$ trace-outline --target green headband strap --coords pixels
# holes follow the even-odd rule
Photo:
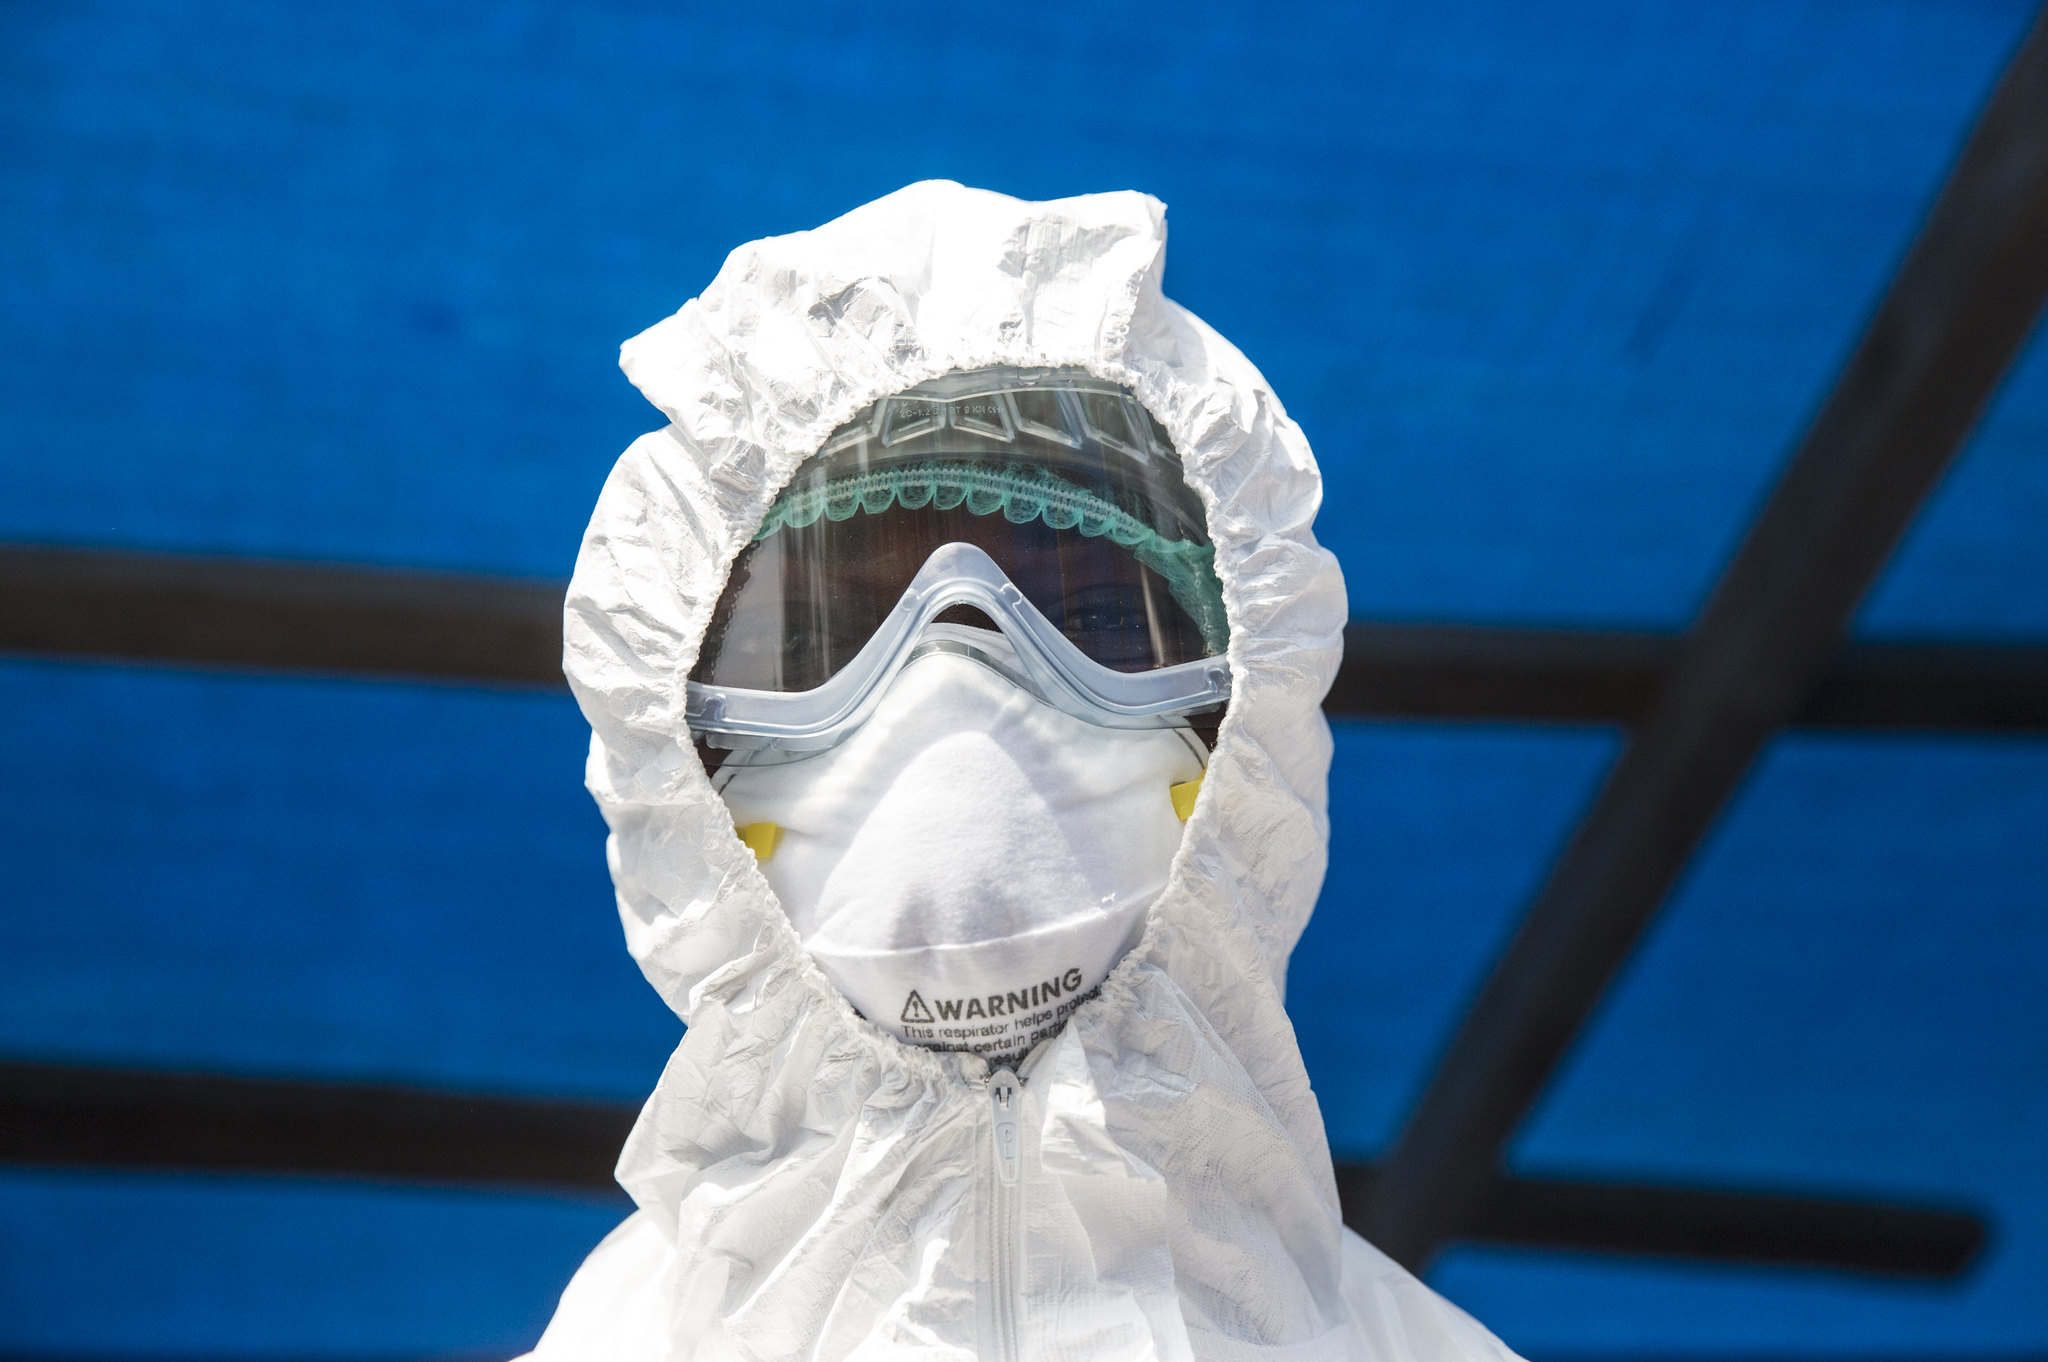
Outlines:
[[[1105,538],[1130,549],[1138,561],[1160,575],[1214,652],[1223,653],[1229,633],[1220,585],[1214,573],[1214,546],[1168,538],[1117,505],[1040,468],[952,462],[904,464],[786,490],[770,508],[754,538],[761,541],[782,528],[808,527],[821,517],[839,523],[858,513],[879,514],[895,506],[914,511],[929,506],[946,512],[963,506],[977,517],[1001,512],[1009,522],[1021,525],[1036,520],[1055,530],[1076,530],[1085,537]]]

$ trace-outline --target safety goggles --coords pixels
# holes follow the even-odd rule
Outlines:
[[[773,503],[752,543],[739,555],[688,686],[687,715],[691,731],[715,747],[813,750],[832,745],[864,719],[883,686],[924,647],[971,652],[1075,716],[1111,727],[1149,726],[1218,706],[1228,699],[1227,623],[1200,502],[1186,485],[1165,434],[1124,389],[1073,371],[985,370],[945,377],[875,404],[834,435]]]

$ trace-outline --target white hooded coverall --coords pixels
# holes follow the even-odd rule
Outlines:
[[[594,731],[586,779],[610,827],[609,860],[630,951],[688,1028],[622,1152],[617,1177],[640,1207],[581,1266],[533,1357],[548,1362],[829,1359],[1230,1360],[1512,1360],[1499,1340],[1342,1226],[1324,1127],[1282,1001],[1287,962],[1325,874],[1330,736],[1319,705],[1338,664],[1346,603],[1338,566],[1311,534],[1321,483],[1308,445],[1258,372],[1234,347],[1163,295],[1164,207],[1128,191],[1035,203],[934,181],[911,186],[816,229],[738,248],[703,295],[623,347],[623,369],[672,423],[634,442],[608,478],[583,542],[566,606],[565,672]],[[1021,1064],[1020,1155],[1000,1177],[985,1061],[905,1045],[858,1016],[806,954],[690,746],[683,688],[731,565],[798,464],[861,407],[937,375],[992,365],[1075,366],[1130,388],[1166,429],[1207,512],[1229,619],[1233,698],[1165,890],[1099,994]]]

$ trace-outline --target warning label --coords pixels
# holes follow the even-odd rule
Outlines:
[[[1081,991],[1084,977],[1078,968],[1071,968],[1054,977],[1032,981],[1016,989],[980,995],[926,998],[924,990],[912,988],[907,995],[899,1017],[905,1038],[950,1049],[965,1049],[992,1056],[1020,1054],[1041,1040],[1056,1033],[1067,1017],[1098,990]]]

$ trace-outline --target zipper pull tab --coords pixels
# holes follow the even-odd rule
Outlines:
[[[987,1081],[992,1109],[996,1164],[1000,1181],[1005,1185],[1015,1185],[1019,1180],[1021,1138],[1019,1121],[1020,1083],[1014,1072],[1006,1067],[994,1072]]]

